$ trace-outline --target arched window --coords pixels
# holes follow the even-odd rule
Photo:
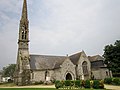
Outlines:
[[[108,76],[108,72],[106,70],[106,76]]]
[[[27,31],[25,31],[25,40],[27,37]]]
[[[87,62],[85,60],[82,64],[83,73],[84,75],[88,75],[88,71]]]
[[[46,81],[50,81],[50,73],[47,69],[45,72],[45,79]]]
[[[24,31],[22,29],[22,39],[24,39]]]

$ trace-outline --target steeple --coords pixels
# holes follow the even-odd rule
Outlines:
[[[27,4],[26,0],[24,0],[23,4],[22,15],[21,19],[26,19],[27,21]]]
[[[29,25],[27,15],[27,2],[28,1],[24,0],[23,5],[22,14],[19,27],[19,33],[18,46],[18,50],[17,61],[15,73],[15,79],[14,77],[15,81],[15,84],[20,85],[26,85],[30,84],[30,65],[29,60],[30,62],[29,56],[30,58],[29,53]]]
[[[17,42],[25,42],[23,41],[28,42],[29,42],[29,24],[27,12],[27,1],[25,0],[23,2],[23,6],[21,19],[20,22],[19,35],[19,41]]]

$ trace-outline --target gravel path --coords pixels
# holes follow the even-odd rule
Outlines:
[[[110,85],[105,85],[106,90],[107,89],[116,90],[120,90],[120,86],[116,86]]]
[[[0,88],[55,88],[55,85],[32,85],[28,86],[10,86],[12,87],[8,86],[6,87],[4,86],[0,86]]]
[[[55,85],[33,85],[29,86],[14,86],[10,87],[8,86],[9,87],[4,87],[0,86],[0,88],[55,88]],[[107,89],[114,90],[120,90],[120,86],[107,85],[105,85],[106,90]]]

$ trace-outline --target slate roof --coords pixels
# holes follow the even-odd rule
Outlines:
[[[88,56],[89,61],[90,59],[91,64],[91,68],[95,68],[93,69],[97,68],[95,69],[102,67],[106,67],[104,63],[104,58],[103,57],[99,55],[94,55],[96,56]]]
[[[30,55],[30,66],[32,70],[40,70],[55,69],[60,68],[60,64],[61,66],[62,64],[68,57],[69,56],[56,56],[42,55]],[[88,60],[89,59],[91,63],[91,67],[94,68],[105,67],[104,61],[103,63],[104,58],[99,55],[94,55],[96,56],[88,56]],[[82,52],[81,52],[74,54],[70,56],[69,57],[69,58],[74,65],[77,65],[78,61],[81,56]]]
[[[91,68],[96,68],[105,67],[103,60],[101,60],[97,61],[91,62]]]
[[[104,60],[104,58],[103,57],[99,55],[94,55],[96,56],[88,56],[88,58],[90,61],[91,62],[95,61]]]
[[[73,55],[69,56],[70,60],[72,61],[74,65],[77,65],[79,59],[82,53],[83,52],[78,52],[80,53],[77,53]]]
[[[39,70],[52,69],[60,68],[60,65],[68,58],[65,56],[56,56],[42,55],[30,55],[30,66],[32,70]]]

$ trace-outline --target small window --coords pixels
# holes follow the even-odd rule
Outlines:
[[[22,39],[24,39],[24,31],[22,31]]]
[[[108,76],[108,72],[106,70],[106,76]]]
[[[25,40],[27,37],[27,31],[25,31]]]

